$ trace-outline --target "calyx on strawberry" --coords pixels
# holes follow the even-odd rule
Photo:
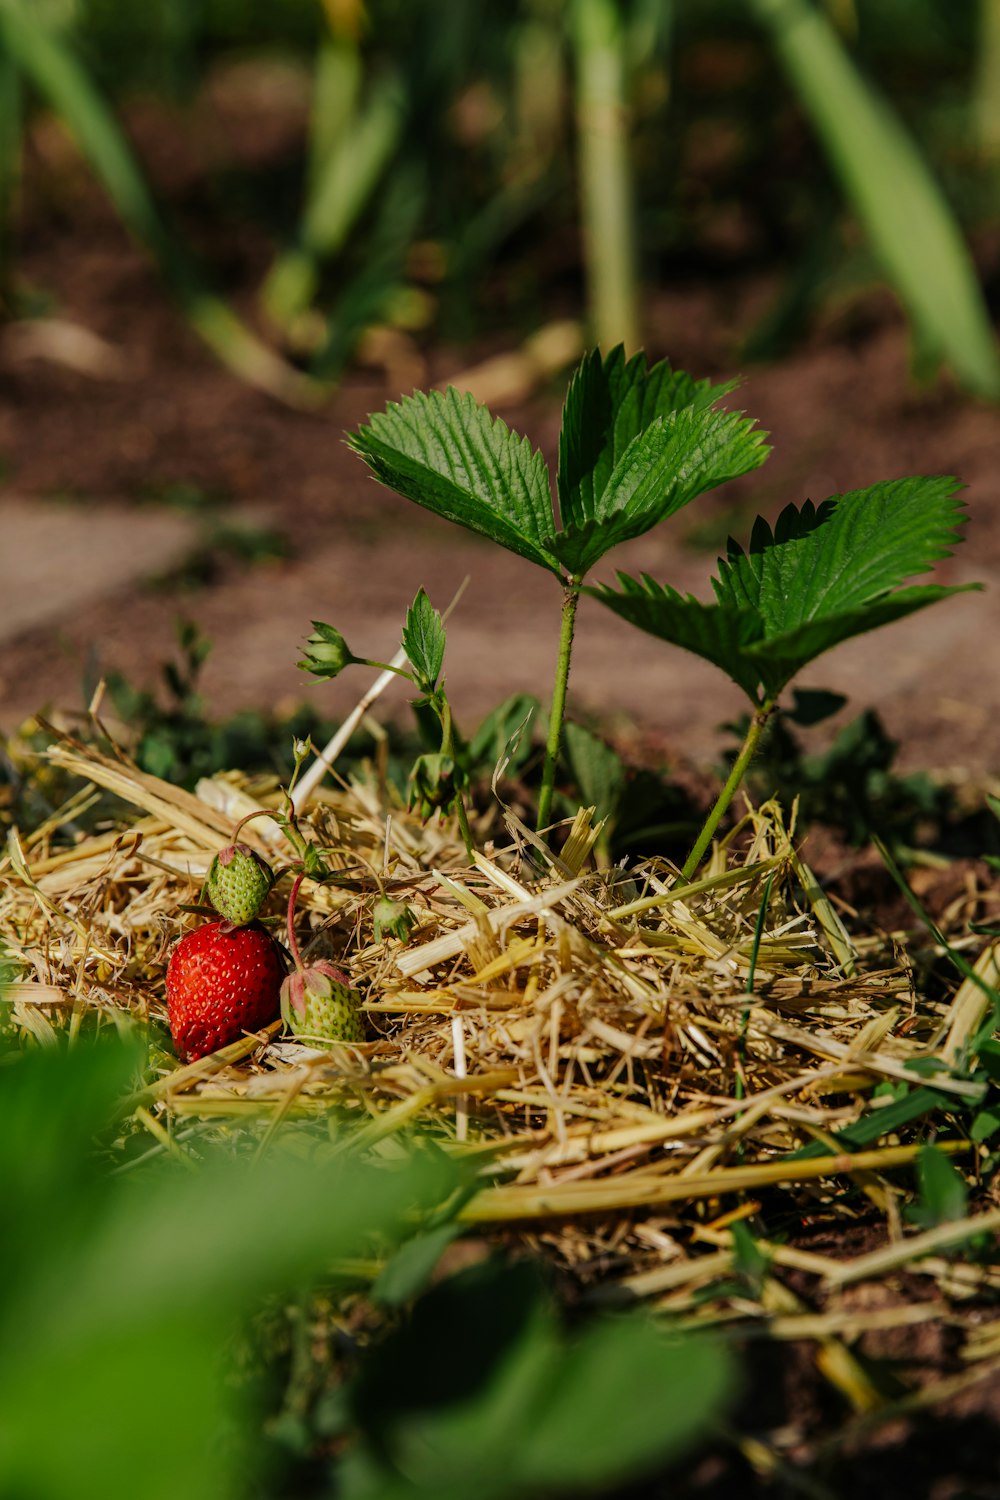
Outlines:
[[[271,866],[245,843],[236,842],[219,851],[213,860],[207,878],[207,893],[212,905],[222,918],[236,926],[241,926],[252,921],[258,914],[276,878]]]
[[[295,903],[302,878],[301,874],[294,881],[289,900],[288,919],[288,938],[296,969],[281,983],[280,1004],[282,1019],[293,1034],[315,1044],[336,1042],[359,1043],[365,1040],[359,992],[351,987],[348,976],[329,960],[320,959],[307,966],[303,964],[294,930]]]
[[[286,970],[281,950],[264,928],[256,923],[234,927],[224,921],[205,924],[183,937],[171,952],[166,979],[169,1026],[179,1054],[193,1061],[239,1039],[246,1032],[257,1031],[279,1017],[280,989]]]

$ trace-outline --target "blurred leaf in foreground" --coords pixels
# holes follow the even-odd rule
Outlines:
[[[99,1157],[94,1137],[113,1120],[115,1101],[132,1082],[136,1058],[116,1045],[19,1056],[6,1064],[0,1096],[0,1186],[6,1217],[0,1251],[0,1493],[42,1499],[107,1500],[117,1492],[134,1500],[222,1500],[249,1492],[248,1474],[264,1462],[249,1398],[234,1386],[224,1358],[229,1339],[264,1297],[299,1290],[336,1258],[355,1256],[403,1237],[417,1209],[442,1201],[455,1182],[441,1159],[416,1151],[391,1168],[367,1166],[347,1153],[305,1161],[278,1150],[256,1161],[211,1160],[189,1173],[169,1168],[112,1175]]]
[[[705,1434],[733,1391],[732,1366],[723,1346],[706,1338],[670,1339],[644,1315],[601,1317],[567,1333],[533,1263],[506,1267],[495,1261],[478,1264],[443,1281],[416,1304],[408,1322],[373,1351],[352,1391],[353,1414],[365,1437],[347,1456],[340,1475],[344,1500],[466,1499],[497,1500],[516,1496],[597,1493],[690,1450]]]

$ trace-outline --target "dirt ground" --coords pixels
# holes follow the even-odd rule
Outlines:
[[[348,710],[370,679],[359,669],[320,689],[294,666],[314,617],[339,625],[357,652],[385,660],[396,648],[406,607],[420,585],[443,607],[467,577],[470,585],[452,621],[446,667],[459,721],[468,725],[512,691],[547,692],[554,661],[560,598],[554,580],[510,553],[489,547],[378,487],[342,441],[344,432],[400,393],[379,370],[354,368],[325,409],[309,414],[285,409],[224,371],[181,322],[150,267],[99,199],[75,207],[72,234],[50,203],[24,227],[19,274],[49,299],[52,312],[106,341],[97,372],[81,373],[16,326],[0,337],[0,447],[6,475],[0,505],[0,731],[9,732],[36,709],[80,710],[97,675],[118,669],[137,684],[152,682],[173,648],[177,618],[193,619],[215,645],[202,679],[212,715],[311,698],[331,716]],[[969,539],[937,572],[942,583],[985,582],[987,592],[963,596],[841,648],[810,670],[805,683],[848,693],[847,717],[873,704],[902,745],[902,766],[995,773],[1000,765],[1000,572],[999,415],[943,386],[921,392],[909,378],[907,332],[887,295],[876,295],[814,334],[806,346],[773,367],[742,367],[739,346],[776,288],[761,275],[714,277],[651,289],[646,311],[649,350],[701,375],[745,377],[738,402],[770,432],[775,452],[764,469],[708,498],[606,560],[594,576],[642,570],[702,596],[727,529],[745,538],[753,514],[909,473],[951,473],[967,484]],[[580,611],[570,709],[653,733],[673,759],[707,762],[718,756],[718,724],[742,710],[742,696],[697,659],[667,648],[586,600]],[[216,545],[206,570],[206,522],[166,504],[179,485],[217,499],[220,523],[279,534],[286,555],[248,563]],[[502,413],[554,458],[561,392],[552,388]],[[434,345],[419,351],[427,383],[448,381],[503,341],[471,350]],[[401,712],[405,693],[393,688],[382,712]],[[184,563],[201,552],[201,583]]]

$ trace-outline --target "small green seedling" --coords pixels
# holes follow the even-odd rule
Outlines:
[[[548,824],[558,763],[577,604],[586,574],[614,545],[641,535],[703,493],[762,464],[769,453],[763,434],[742,413],[718,410],[716,403],[733,389],[733,382],[716,387],[660,362],[649,369],[642,354],[627,360],[620,345],[605,358],[597,351],[586,356],[571,381],[564,406],[555,494],[543,455],[467,394],[456,391],[416,393],[376,414],[348,440],[382,483],[418,504],[496,542],[552,573],[563,586],[562,626],[538,809],[538,827]]]

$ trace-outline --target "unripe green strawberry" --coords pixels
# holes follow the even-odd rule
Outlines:
[[[373,909],[373,926],[375,941],[379,941],[386,936],[391,936],[405,943],[417,922],[415,914],[409,905],[394,901],[388,897],[383,896],[376,903]]]
[[[365,1040],[364,1026],[359,1006],[359,992],[351,988],[346,975],[333,964],[325,960],[318,960],[307,968],[297,970],[286,977],[281,986],[280,1006],[283,1020],[293,1034],[313,1043],[336,1042],[360,1043]]]
[[[242,926],[252,921],[258,914],[274,882],[274,874],[269,864],[245,843],[234,843],[221,850],[212,861],[207,878],[207,893],[213,907],[227,921],[236,926]]]
[[[260,924],[233,927],[225,922],[212,922],[190,932],[175,945],[168,964],[166,984],[170,1030],[179,1053],[192,1061],[237,1040],[246,1032],[256,1031],[277,1018],[285,967],[280,948]]]

